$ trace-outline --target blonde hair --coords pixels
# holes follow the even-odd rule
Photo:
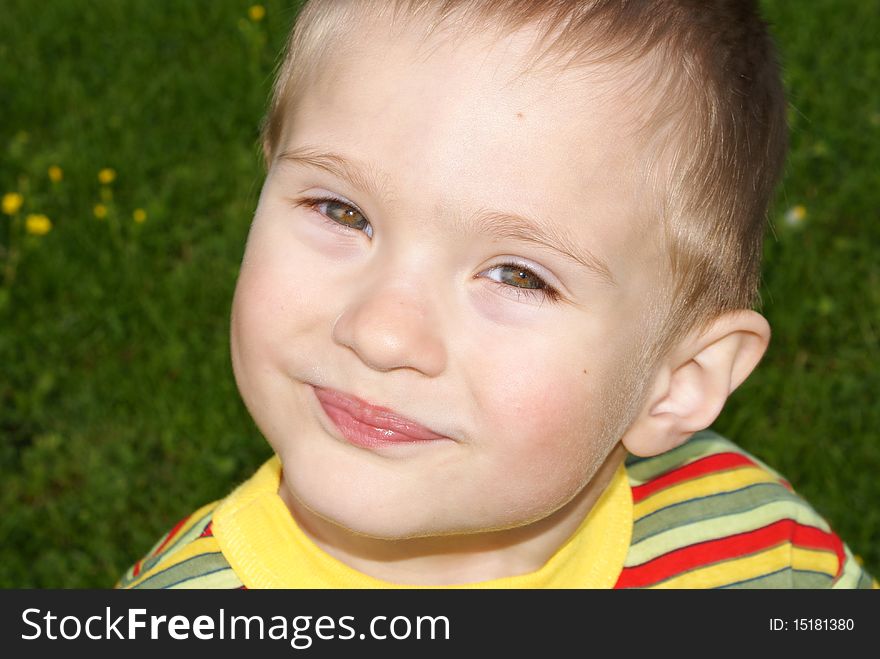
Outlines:
[[[545,58],[564,68],[586,63],[649,64],[645,78],[654,93],[644,132],[654,154],[641,173],[656,202],[653,220],[660,224],[669,279],[658,290],[649,323],[654,329],[643,333],[636,370],[648,370],[692,332],[700,333],[723,312],[758,307],[763,243],[767,209],[783,165],[787,142],[786,105],[773,43],[751,0],[348,0],[308,0],[289,37],[260,136],[267,170],[277,155],[285,120],[298,97],[338,37],[355,30],[364,11],[427,28],[425,36],[447,26],[456,38],[491,28],[507,34],[530,25],[540,27],[538,63]]]

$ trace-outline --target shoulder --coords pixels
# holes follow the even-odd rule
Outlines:
[[[179,588],[241,588],[242,584],[226,560],[213,533],[213,515],[221,500],[203,507],[179,521],[173,528],[162,536],[145,556],[128,569],[117,584],[117,588],[158,588],[162,589]]]
[[[631,546],[618,587],[722,588],[871,587],[871,578],[861,570],[848,549],[819,514],[779,474],[729,440],[708,429],[695,434],[688,442],[670,452],[649,458],[628,457],[626,468],[633,494],[634,518]]]

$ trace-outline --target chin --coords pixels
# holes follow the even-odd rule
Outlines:
[[[430,529],[401,528],[396,525],[390,525],[381,523],[375,524],[361,523],[354,526],[350,525],[342,527],[347,531],[355,535],[371,539],[392,542],[411,540],[421,538],[427,538],[445,534]]]
[[[322,452],[320,460],[304,453],[290,454],[283,459],[285,484],[297,521],[314,535],[320,535],[320,525],[328,523],[349,533],[368,538],[393,541],[445,536],[468,535],[514,528],[533,522],[552,512],[544,502],[539,502],[533,497],[527,501],[492,499],[484,496],[479,506],[474,505],[477,496],[459,491],[451,492],[448,482],[435,482],[420,473],[406,478],[394,473],[400,467],[379,462],[363,463],[358,455],[357,462],[348,465],[345,461],[350,452],[333,453],[333,459],[327,459]]]
[[[352,506],[350,501],[337,501],[327,497],[325,493],[319,493],[315,500],[311,500],[307,493],[298,492],[296,496],[298,503],[307,509],[307,514],[315,515],[322,521],[354,535],[377,540],[396,541],[474,533],[484,529],[457,524],[452,520],[441,520],[428,508],[416,511],[398,509],[391,501],[373,502],[368,506]]]
[[[369,512],[358,507],[353,509],[347,506],[333,506],[331,501],[323,498],[315,505],[309,505],[309,501],[299,500],[313,514],[325,521],[348,532],[356,535],[379,540],[394,541],[454,534],[460,531],[445,529],[437,525],[436,520],[416,519],[388,513],[379,514],[375,507]]]
[[[448,519],[448,511],[432,511],[430,507],[417,511],[402,511],[397,514],[385,513],[380,515],[380,506],[374,505],[367,508],[347,506],[345,502],[334,502],[324,497],[320,497],[314,506],[307,500],[299,497],[298,502],[305,506],[309,512],[319,517],[324,521],[355,535],[376,540],[399,541],[455,536],[474,535],[483,533],[507,530],[523,526],[536,521],[541,517],[536,514],[527,518],[483,520],[479,519]]]

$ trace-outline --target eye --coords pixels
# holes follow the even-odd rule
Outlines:
[[[323,197],[319,198],[302,198],[296,202],[294,206],[303,206],[316,212],[336,228],[358,231],[362,231],[370,238],[373,234],[373,229],[369,222],[359,210],[354,206],[331,197]]]
[[[557,301],[561,297],[558,291],[547,283],[530,269],[520,264],[514,263],[502,263],[487,270],[483,273],[500,273],[496,275],[488,275],[489,279],[494,282],[501,288],[514,291],[518,299],[522,296]]]

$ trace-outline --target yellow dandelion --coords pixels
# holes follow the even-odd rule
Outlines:
[[[107,207],[103,204],[98,204],[94,205],[93,212],[95,217],[99,219],[104,219],[107,214]]]
[[[788,210],[785,215],[786,222],[791,226],[797,226],[803,223],[807,216],[807,209],[802,205],[796,205]]]
[[[30,214],[26,217],[25,224],[26,231],[30,234],[35,235],[45,235],[51,230],[52,224],[48,217],[43,214]]]
[[[10,216],[16,214],[23,204],[23,198],[21,194],[17,193],[6,193],[2,199],[2,212]]]
[[[138,208],[133,211],[133,218],[136,223],[143,223],[147,218],[147,214],[145,210],[141,208]]]
[[[48,168],[48,175],[51,181],[54,183],[60,182],[63,178],[63,171],[58,165],[53,165]]]
[[[111,183],[115,180],[116,176],[116,172],[111,168],[105,168],[100,170],[98,174],[98,178],[99,182],[106,185]]]
[[[812,150],[815,155],[819,156],[823,156],[828,155],[830,150],[828,144],[824,141],[820,140],[814,144]]]
[[[113,197],[113,193],[111,188],[104,186],[102,186],[100,190],[100,196],[103,202],[111,201]]]
[[[255,22],[261,21],[265,16],[266,11],[262,5],[257,4],[251,6],[248,11],[249,18]]]

